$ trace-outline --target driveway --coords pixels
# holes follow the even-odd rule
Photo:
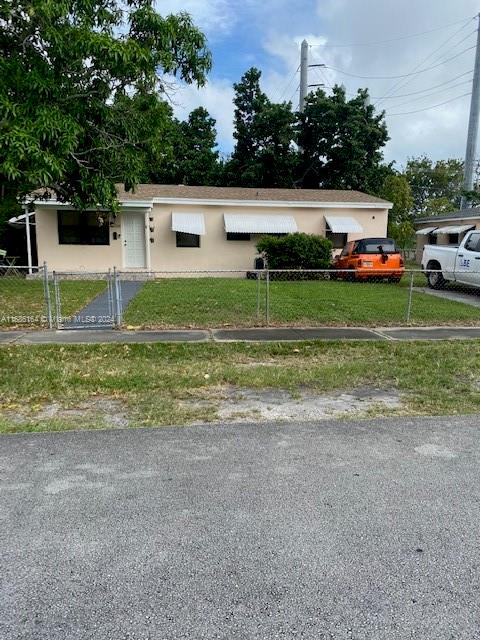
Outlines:
[[[478,528],[480,520],[480,443],[478,418],[448,418],[265,425],[238,425],[6,436],[0,437],[0,638],[7,639],[213,639],[332,638],[361,640],[403,638],[472,640],[480,637],[480,596]]]
[[[425,287],[420,287],[414,288],[415,291],[452,301],[462,303],[479,308],[480,306],[480,290],[472,287],[462,287],[462,285],[453,285],[447,289],[435,290]]]

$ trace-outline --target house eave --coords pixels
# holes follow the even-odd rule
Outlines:
[[[239,200],[184,198],[166,198],[154,197],[152,200],[153,204],[199,205],[212,206],[235,207],[253,207],[276,208],[313,208],[317,209],[326,208],[345,208],[374,209],[389,209],[394,205],[389,202],[373,202],[369,203],[365,202],[333,202],[311,201],[311,202],[291,200],[292,201],[264,200]],[[124,201],[125,204],[133,201]]]
[[[226,207],[236,207],[285,208],[302,208],[325,209],[342,208],[388,210],[392,208],[393,204],[389,202],[329,202],[313,201],[309,202],[303,201],[242,200],[209,199],[187,198],[164,198],[156,197],[150,200],[139,200],[127,199],[119,202],[122,209],[137,208],[143,208],[148,209],[155,205],[215,206]],[[59,209],[64,209],[71,208],[70,204],[51,200],[47,201],[39,199],[34,201],[35,207],[43,207]],[[98,210],[92,207],[87,210]]]

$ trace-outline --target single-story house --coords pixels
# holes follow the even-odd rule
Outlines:
[[[384,237],[387,232],[388,211],[392,205],[388,201],[356,191],[332,190],[269,189],[142,184],[133,192],[127,192],[119,186],[120,213],[114,217],[93,210],[82,213],[52,199],[35,201],[34,214],[39,265],[45,261],[51,270],[105,270],[114,266],[123,271],[230,270],[247,270],[253,268],[257,241],[264,234],[286,234],[298,231],[330,237],[336,250],[342,248],[348,240],[372,236]]]
[[[416,231],[416,262],[420,263],[422,256],[424,246],[428,244],[434,244],[458,246],[467,232],[473,229],[480,229],[480,207],[474,207],[445,214],[416,219],[415,223]]]

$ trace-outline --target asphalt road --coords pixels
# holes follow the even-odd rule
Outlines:
[[[411,638],[443,640],[480,638],[479,524],[480,520],[480,426],[478,417],[465,418],[405,419],[272,426],[242,425],[4,436],[0,440],[0,639],[88,639],[137,640],[297,638],[380,639]]]

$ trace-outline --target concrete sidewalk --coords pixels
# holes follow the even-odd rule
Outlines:
[[[9,331],[0,332],[0,344],[49,344],[140,343],[173,342],[276,342],[312,340],[333,341],[337,340],[344,341],[352,340],[359,341],[386,340],[395,341],[430,340],[480,339],[480,327],[399,327],[377,328],[354,327],[282,328],[263,328],[168,330],[148,331],[120,331],[87,329],[79,330]]]

